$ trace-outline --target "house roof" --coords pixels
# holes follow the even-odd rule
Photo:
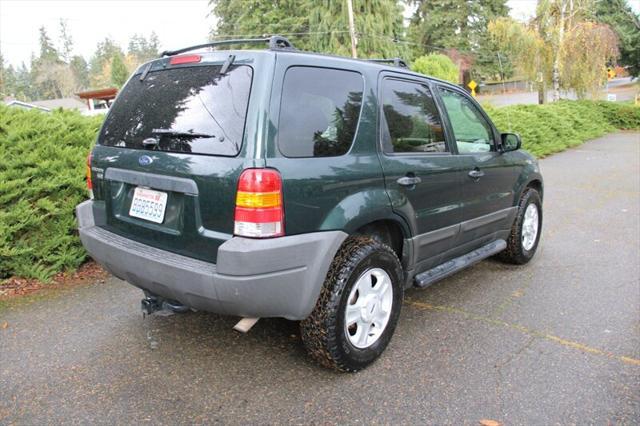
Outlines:
[[[7,106],[17,107],[25,109],[38,109],[46,112],[50,112],[50,109],[42,106],[37,105],[34,103],[30,103],[17,100],[10,100],[5,102]]]
[[[75,98],[62,98],[58,99],[42,100],[36,101],[32,101],[31,104],[48,109],[62,108],[67,109],[77,109],[82,111],[87,109],[87,105],[83,102]]]

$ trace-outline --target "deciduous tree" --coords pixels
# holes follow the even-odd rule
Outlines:
[[[617,55],[616,36],[608,26],[579,19],[577,12],[569,5],[563,10],[560,3],[565,0],[541,0],[540,15],[528,24],[522,24],[509,18],[501,18],[490,23],[489,30],[495,42],[506,55],[510,57],[530,80],[537,81],[542,101],[546,81],[552,81],[555,101],[560,98],[560,89],[573,89],[580,98],[584,97],[589,93],[595,94],[606,80],[606,63]],[[556,5],[546,5],[541,3],[555,1]],[[549,6],[553,10],[544,10]]]
[[[434,53],[419,57],[412,63],[411,68],[412,70],[420,73],[438,78],[454,83],[459,83],[459,69],[448,56],[442,54]]]

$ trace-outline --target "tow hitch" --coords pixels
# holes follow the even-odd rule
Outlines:
[[[182,313],[187,312],[190,308],[177,301],[163,298],[159,296],[146,292],[145,293],[145,297],[141,301],[141,309],[144,316],[152,314],[159,311],[178,313]]]

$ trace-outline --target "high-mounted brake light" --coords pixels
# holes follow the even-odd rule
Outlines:
[[[279,172],[273,169],[245,169],[239,179],[236,200],[234,234],[240,236],[258,238],[274,237],[284,235],[284,212],[282,198],[282,181]]]
[[[92,153],[90,152],[87,157],[86,164],[86,179],[87,187],[89,191],[91,199],[92,197],[93,199],[93,193],[92,188],[93,190],[92,182],[91,171]]]
[[[182,56],[177,56],[171,57],[170,62],[169,60],[170,65],[184,64],[189,63],[197,63],[201,61],[201,56],[199,55],[180,55]]]

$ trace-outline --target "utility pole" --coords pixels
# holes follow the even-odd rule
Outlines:
[[[354,20],[352,0],[347,0],[348,17],[349,23],[349,29],[351,41],[351,49],[353,58],[357,58],[357,52],[356,48],[357,42],[355,29]]]

